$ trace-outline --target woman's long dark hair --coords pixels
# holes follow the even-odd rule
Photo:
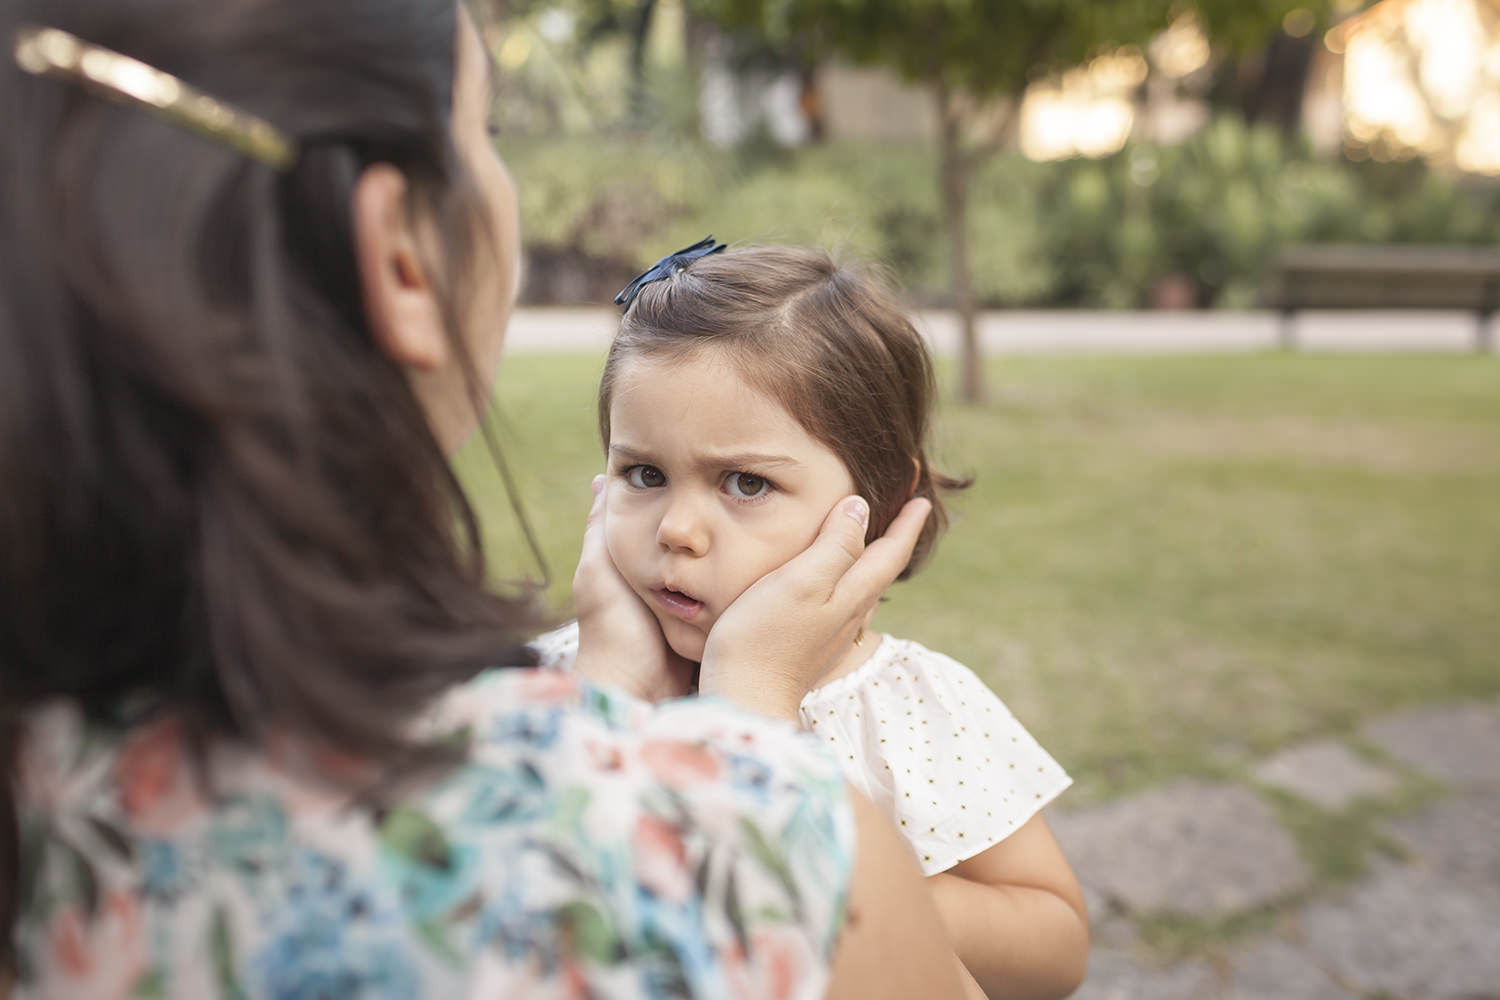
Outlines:
[[[12,0],[0,14],[0,707],[0,745],[13,750],[17,720],[44,700],[68,696],[96,720],[117,720],[124,704],[176,709],[199,738],[253,738],[269,722],[381,760],[406,752],[405,726],[431,697],[488,665],[527,660],[518,640],[530,612],[487,591],[474,516],[399,367],[375,349],[363,313],[349,213],[357,175],[371,161],[396,163],[412,182],[413,206],[436,220],[446,260],[437,272],[462,276],[492,248],[474,220],[485,217],[450,138],[457,18],[454,0]],[[296,140],[301,159],[286,175],[135,107],[114,103],[67,82],[22,75],[9,55],[20,23],[44,23],[142,60],[275,124]],[[0,798],[0,927],[10,928],[17,874],[10,780]],[[467,298],[462,286],[441,290],[452,320]]]

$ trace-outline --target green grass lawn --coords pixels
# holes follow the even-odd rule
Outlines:
[[[1299,736],[1347,730],[1369,716],[1412,704],[1500,693],[1500,361],[1466,357],[1243,356],[1222,358],[1005,360],[991,363],[988,406],[947,405],[941,415],[939,457],[949,468],[976,475],[976,486],[952,502],[953,524],[928,569],[891,591],[876,626],[929,644],[970,664],[1079,780],[1075,801],[1108,795],[1175,774],[1220,774]],[[552,597],[564,611],[592,475],[602,467],[592,399],[602,356],[534,355],[508,358],[500,382],[501,438],[553,569]],[[523,565],[499,482],[482,449],[471,445],[459,458],[460,473],[475,495],[496,562],[507,570]]]

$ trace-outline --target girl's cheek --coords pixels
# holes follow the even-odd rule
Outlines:
[[[636,532],[626,530],[629,526],[625,518],[613,518],[606,524],[605,535],[605,542],[606,550],[610,557],[617,567],[621,566],[631,548],[631,541]]]

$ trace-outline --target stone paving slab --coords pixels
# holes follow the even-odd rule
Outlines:
[[[1184,780],[1106,805],[1061,813],[1048,819],[1081,880],[1131,913],[1168,912],[1202,916],[1224,916],[1272,902],[1300,890],[1310,878],[1293,841],[1270,808],[1254,792],[1237,785]]]
[[[1140,943],[1140,936],[1134,923],[1114,906],[1103,893],[1086,883],[1080,883],[1089,915],[1091,943],[1093,947],[1123,951],[1134,950]]]
[[[1300,916],[1306,951],[1358,993],[1427,1000],[1465,1000],[1500,995],[1500,892],[1459,882],[1410,866],[1385,865],[1342,898],[1322,900],[1308,906]]]
[[[1482,703],[1419,708],[1374,720],[1362,727],[1362,735],[1397,759],[1438,780],[1461,787],[1500,787],[1500,703]]]
[[[1257,765],[1254,771],[1257,778],[1266,784],[1289,792],[1326,810],[1341,811],[1359,799],[1384,796],[1392,791],[1400,784],[1396,776],[1367,762],[1338,741],[1329,739],[1299,745],[1280,752]]]
[[[1442,801],[1420,812],[1391,821],[1388,827],[1395,840],[1415,854],[1422,864],[1449,878],[1474,885],[1484,885],[1500,893],[1500,793],[1470,793]],[[1500,983],[1496,983],[1496,992],[1500,994]]]
[[[1344,989],[1304,950],[1278,938],[1265,938],[1253,942],[1233,955],[1227,996],[1233,1000],[1348,1000],[1356,995]]]
[[[1084,985],[1072,995],[1071,1000],[1219,1000],[1222,994],[1213,969],[1206,961],[1196,959],[1169,965],[1156,965],[1142,960],[1128,952],[1109,949],[1093,949],[1090,954],[1089,974]]]

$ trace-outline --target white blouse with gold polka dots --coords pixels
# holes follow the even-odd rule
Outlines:
[[[941,872],[1005,839],[1071,784],[1071,778],[1013,716],[1001,700],[965,665],[915,642],[885,635],[869,659],[852,672],[808,693],[800,706],[800,723],[835,753],[850,784],[891,815],[914,848],[924,874]],[[542,665],[570,669],[577,653],[578,634],[574,622],[532,641]]]
[[[834,749],[850,784],[889,812],[913,846],[925,875],[943,871],[1003,840],[1071,784],[1071,778],[1020,724],[997,696],[967,666],[915,642],[886,636],[868,660],[850,673],[810,692],[801,702],[801,723]]]

